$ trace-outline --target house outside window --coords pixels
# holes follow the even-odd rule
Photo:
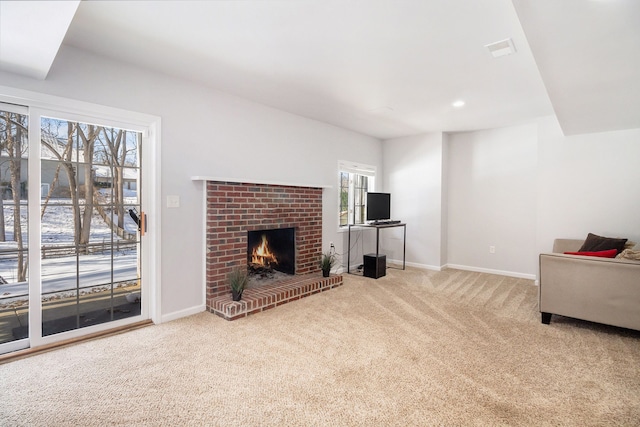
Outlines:
[[[374,166],[360,164],[355,162],[339,161],[339,226],[344,227],[350,224],[361,224],[366,222],[366,204],[367,192],[375,190],[375,180],[376,170]]]

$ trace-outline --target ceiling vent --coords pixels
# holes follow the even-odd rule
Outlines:
[[[510,55],[516,52],[512,39],[509,38],[504,40],[485,45],[494,58],[503,56]]]

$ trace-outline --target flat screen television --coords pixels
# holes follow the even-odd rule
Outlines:
[[[390,220],[390,193],[385,193],[369,192],[367,194],[366,217],[366,221],[371,221]]]

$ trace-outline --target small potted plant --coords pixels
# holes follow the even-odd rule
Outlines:
[[[323,277],[329,277],[331,268],[333,267],[336,261],[336,259],[335,254],[328,252],[326,252],[321,254],[320,266],[322,270],[323,274]]]
[[[229,274],[228,278],[232,293],[232,297],[233,301],[240,301],[244,290],[247,284],[248,280],[248,274],[247,269],[239,266],[233,269]]]

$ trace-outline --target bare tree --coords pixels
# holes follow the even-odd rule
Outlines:
[[[92,125],[81,125],[75,122],[67,122],[66,142],[61,151],[52,138],[45,138],[43,133],[42,143],[56,158],[67,174],[74,222],[74,242],[78,248],[79,252],[83,254],[87,253],[87,246],[89,242],[94,203],[93,193],[94,178],[91,166],[94,151],[95,143],[103,127]],[[75,166],[80,166],[80,151],[83,155],[82,159],[84,174],[84,190],[79,186]],[[84,204],[81,203],[82,197],[84,191]]]
[[[27,134],[26,117],[19,114],[4,112],[4,116],[5,130],[3,134],[3,144],[9,160],[10,182],[14,207],[14,218],[13,223],[14,239],[17,243],[17,281],[21,282],[26,280],[28,258],[25,257],[21,215],[21,197],[23,192],[21,182],[22,157],[23,153],[23,136]],[[2,207],[4,211],[4,203]],[[2,214],[4,220],[4,212]]]
[[[4,113],[0,118],[0,157],[6,150],[6,134],[9,130],[9,122],[7,117],[8,113]],[[0,185],[0,242],[5,242],[6,240],[5,220],[4,203],[4,185]],[[4,164],[4,160],[0,164],[0,171],[5,170]]]
[[[124,166],[127,154],[126,143],[127,131],[120,129],[116,130],[112,128],[108,130],[103,128],[103,134],[106,141],[106,145],[104,154],[107,162],[111,165],[111,175],[113,190],[113,200],[118,220],[117,225],[120,228],[124,228],[124,220],[125,216],[124,203]]]
[[[102,128],[91,125],[87,125],[87,132],[86,135],[81,126],[77,126],[78,134],[82,140],[82,144],[85,164],[84,169],[84,187],[85,203],[81,221],[79,245],[86,250],[87,245],[90,240],[90,230],[94,204],[94,175],[92,167],[91,168],[96,138],[97,139]],[[78,204],[78,214],[80,214],[80,207]]]

